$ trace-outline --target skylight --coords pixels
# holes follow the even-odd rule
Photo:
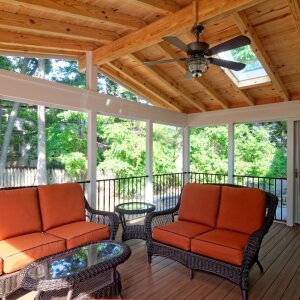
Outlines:
[[[254,53],[249,45],[242,47],[238,48],[218,54],[219,57],[223,59],[228,60],[245,63],[246,67],[240,71],[236,71],[225,69],[226,74],[233,80],[238,87],[248,86],[253,85],[262,84],[266,82],[270,82],[270,79],[267,74],[265,70]]]

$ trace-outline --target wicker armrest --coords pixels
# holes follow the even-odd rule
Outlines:
[[[176,205],[176,207],[169,209],[161,211],[155,211],[148,214],[145,218],[145,223],[146,239],[149,243],[152,239],[152,231],[154,227],[164,225],[170,223],[174,221],[174,215],[178,212],[178,208]]]
[[[118,232],[119,223],[119,219],[116,213],[104,211],[96,210],[90,207],[90,206],[86,200],[85,202],[85,206],[87,213],[87,218],[88,218],[90,222],[92,222],[100,224],[104,224],[108,226],[109,226],[110,234],[110,239],[114,240],[116,236],[117,230]]]

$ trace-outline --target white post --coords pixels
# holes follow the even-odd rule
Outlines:
[[[183,135],[183,154],[182,152],[183,158],[183,169],[182,167],[184,174],[184,183],[185,183],[189,182],[189,178],[190,178],[189,174],[190,170],[190,132],[189,127],[184,127],[182,131]]]
[[[96,128],[97,120],[97,111],[89,111],[88,116],[88,179],[90,182],[88,192],[88,199],[89,203],[93,208],[97,208],[96,205],[96,179],[97,157],[97,126]],[[86,55],[86,86],[87,90],[97,91],[97,67],[93,65],[92,58],[92,52],[88,52]]]
[[[289,226],[294,226],[295,208],[295,201],[296,201],[294,184],[295,176],[294,178],[295,172],[294,174],[295,162],[295,158],[294,154],[295,148],[295,142],[294,121],[292,120],[288,120],[287,123],[287,184],[288,182],[287,189],[287,223],[285,223]]]
[[[233,184],[234,182],[234,123],[229,123],[228,126],[228,183]]]
[[[149,120],[146,123],[146,175],[148,176],[146,182],[146,192],[145,199],[146,197],[146,202],[152,203],[154,202],[153,195],[153,122]]]

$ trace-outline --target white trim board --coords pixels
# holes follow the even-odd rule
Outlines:
[[[300,101],[291,101],[289,102],[284,102],[271,104],[259,105],[252,107],[236,108],[225,110],[206,112],[190,114],[188,116],[188,123],[190,127],[199,127],[219,125],[226,125],[230,123],[242,123],[265,122],[272,121],[285,120],[291,118],[300,118]]]
[[[66,85],[35,78],[9,71],[4,70],[0,70],[0,96],[2,99],[31,104],[36,105],[41,105],[84,112],[95,111],[100,114],[145,121],[150,120],[157,123],[182,127],[187,126],[188,119],[187,114],[169,111],[156,107],[130,101],[107,95],[72,87]]]

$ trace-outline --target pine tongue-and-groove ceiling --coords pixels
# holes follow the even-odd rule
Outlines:
[[[148,100],[154,105],[170,110],[188,113],[243,107],[278,102],[300,100],[300,14],[299,1],[287,0],[221,0],[215,1],[199,0],[199,19],[205,26],[205,31],[201,38],[212,46],[242,34],[251,38],[251,46],[272,81],[258,83],[254,81],[248,86],[239,89],[221,68],[211,65],[208,70],[200,79],[184,80],[185,67],[183,63],[172,63],[151,67],[145,66],[142,62],[186,56],[183,52],[162,40],[162,36],[171,35],[176,36],[187,44],[195,39],[189,31],[195,20],[194,6],[191,0],[60,0],[53,1],[44,0],[0,0],[0,53],[5,54],[18,54],[27,53],[49,57],[59,57],[79,60],[81,69],[84,69],[85,53],[93,50],[94,62],[102,72]]]

